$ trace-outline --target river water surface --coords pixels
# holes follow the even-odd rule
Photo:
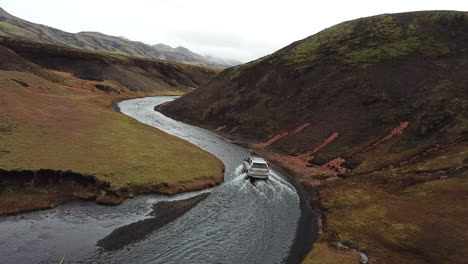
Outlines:
[[[215,155],[225,163],[225,182],[212,189],[172,196],[154,195],[142,196],[125,201],[122,205],[114,207],[99,206],[92,202],[79,202],[69,203],[50,210],[0,218],[0,263],[58,263],[62,257],[66,256],[67,263],[284,263],[289,255],[295,236],[301,214],[299,197],[295,189],[279,171],[272,171],[269,181],[257,181],[253,185],[241,172],[241,163],[249,154],[246,150],[209,131],[182,123],[169,118],[154,110],[155,106],[175,98],[173,97],[151,97],[124,101],[117,104],[121,112],[142,122],[188,141]],[[158,201],[185,199],[203,192],[211,192],[210,196],[184,215],[153,233],[143,240],[117,251],[106,252],[95,246],[96,242],[117,228],[147,218],[153,204]]]

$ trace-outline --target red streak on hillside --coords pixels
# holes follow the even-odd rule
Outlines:
[[[392,129],[387,135],[376,142],[366,147],[360,151],[354,154],[352,157],[356,156],[358,154],[365,152],[374,147],[380,144],[385,141],[389,140],[390,139],[396,135],[398,135],[404,132],[405,129],[409,126],[410,122],[404,121],[406,122],[401,122],[400,125]]]
[[[267,147],[284,137],[288,135],[288,132],[283,132],[285,133],[278,134],[273,137],[267,141],[262,143],[260,143],[254,144],[258,147],[263,148]]]
[[[260,87],[260,86],[265,84],[270,78],[273,73],[272,71],[271,71],[267,73],[256,82],[256,87]]]
[[[307,178],[308,176],[315,175],[323,174],[330,175],[335,174],[335,172],[329,168],[325,166],[320,166],[308,167],[309,164],[307,160],[302,159],[297,156],[293,156],[276,153],[269,153],[267,154],[265,153],[268,159],[277,164],[292,171],[300,178]]]
[[[224,126],[220,126],[213,130],[216,131],[221,131],[225,129],[226,127],[226,125],[222,125]]]
[[[306,123],[298,127],[290,133],[288,132],[284,132],[276,135],[265,142],[261,143],[258,143],[254,144],[255,147],[264,148],[269,146],[281,139],[289,135],[290,136],[296,135],[298,133],[307,127],[311,125],[310,123]]]
[[[235,132],[238,128],[239,127],[237,127],[238,126],[234,127],[228,132],[231,133]]]
[[[310,123],[306,123],[298,127],[293,131],[289,134],[291,135],[295,135],[304,129],[310,126],[312,124]]]
[[[325,167],[332,170],[337,173],[340,174],[344,173],[348,171],[349,170],[341,166],[346,160],[342,158],[338,157],[321,166],[321,167]]]
[[[326,146],[336,139],[339,135],[339,133],[337,132],[335,132],[327,138],[320,144],[315,147],[311,150],[298,156],[298,158],[302,159],[306,161],[310,159],[312,155]]]

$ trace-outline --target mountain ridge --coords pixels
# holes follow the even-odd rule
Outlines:
[[[160,50],[142,42],[129,40],[123,37],[110,36],[103,33],[90,31],[84,31],[76,33],[71,33],[51,27],[45,25],[33,23],[10,14],[2,8],[0,11],[0,36],[3,36],[44,43],[99,51],[104,51],[120,53],[126,55],[168,60],[187,63],[198,64],[204,66],[220,66],[225,67],[241,63],[234,60],[227,60],[219,58],[214,59],[197,54],[185,48],[181,53],[181,49]],[[233,64],[222,64],[224,63],[235,63]]]
[[[118,94],[120,90],[124,90],[147,93],[164,91],[171,92],[176,94],[189,91],[214,77],[218,71],[212,68],[169,61],[123,55],[115,53],[98,51],[92,51],[81,49],[8,38],[0,36],[0,70],[29,72],[51,81],[61,82],[60,78],[50,70],[70,73],[75,77],[85,80],[101,82],[105,82],[110,92]]]

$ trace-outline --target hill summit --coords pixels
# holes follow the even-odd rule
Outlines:
[[[313,152],[312,163],[320,165],[338,157],[346,158],[349,168],[370,171],[403,161],[435,144],[451,144],[465,135],[467,126],[466,119],[468,78],[466,77],[468,52],[466,48],[468,37],[468,13],[439,11],[381,15],[345,22],[324,30],[312,36],[294,43],[270,55],[249,63],[225,70],[208,84],[162,108],[163,113],[188,121],[212,127],[222,126],[253,141],[265,141],[283,133],[290,132],[268,146],[281,152],[295,155],[311,151],[328,139],[333,138],[331,142]],[[374,163],[367,162],[367,148],[402,124],[408,124],[399,140],[392,143]],[[298,133],[290,133],[305,124],[309,124]],[[392,152],[399,155],[384,155]]]

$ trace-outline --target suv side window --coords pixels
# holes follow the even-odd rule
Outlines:
[[[247,161],[251,166],[252,162],[251,157],[250,159],[249,157]]]

